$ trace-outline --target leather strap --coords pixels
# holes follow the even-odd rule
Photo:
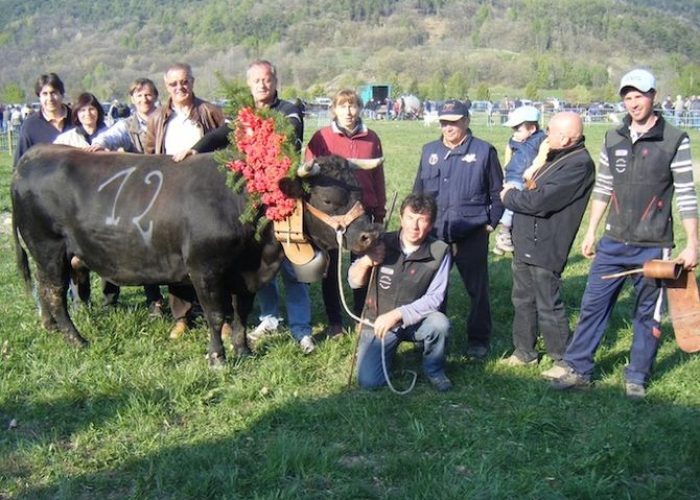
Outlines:
[[[303,230],[303,201],[297,200],[295,208],[292,214],[284,220],[274,222],[274,231],[276,239],[282,244],[285,254],[291,262],[298,265],[302,265],[311,261],[314,256],[314,250],[312,246],[305,237]]]
[[[334,231],[339,231],[344,232],[351,223],[365,213],[365,210],[360,201],[356,201],[355,203],[349,211],[342,215],[336,216],[331,216],[314,207],[308,203],[304,202],[305,208],[313,215],[334,229]]]

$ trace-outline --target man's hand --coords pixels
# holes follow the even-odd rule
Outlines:
[[[592,259],[595,255],[596,240],[594,231],[588,230],[585,235],[581,245],[581,251],[583,256],[588,259]]]
[[[692,270],[696,268],[698,263],[698,254],[696,245],[687,245],[679,254],[676,258],[675,261],[683,264],[685,270]]]
[[[500,194],[501,201],[504,201],[506,193],[510,190],[516,188],[515,184],[509,183],[505,183]]]
[[[382,338],[395,326],[402,321],[401,311],[397,308],[376,317],[374,324],[374,333],[378,338]]]
[[[108,151],[105,147],[99,144],[93,144],[84,148],[85,151],[91,152]]]
[[[380,241],[367,251],[367,253],[361,258],[365,260],[363,262],[366,266],[371,267],[376,266],[380,264],[384,261],[386,249],[383,242]]]
[[[190,156],[196,155],[197,151],[193,149],[187,149],[177,153],[172,156],[173,161],[178,162],[179,162]]]

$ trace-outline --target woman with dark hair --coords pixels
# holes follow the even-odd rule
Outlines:
[[[107,129],[104,119],[104,111],[101,105],[97,99],[93,94],[85,92],[79,95],[72,108],[72,120],[75,128],[61,134],[54,140],[54,144],[63,144],[75,147],[86,148],[92,144],[92,140],[99,134]]]

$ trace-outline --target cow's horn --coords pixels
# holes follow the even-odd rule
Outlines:
[[[381,158],[365,159],[359,159],[349,158],[347,161],[359,168],[365,170],[370,170],[382,165],[384,160],[382,156]]]
[[[316,175],[320,172],[320,166],[315,161],[311,160],[300,165],[297,171],[297,177],[308,177]]]

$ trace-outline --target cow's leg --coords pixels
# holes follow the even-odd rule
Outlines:
[[[222,340],[222,328],[225,323],[225,314],[226,310],[224,296],[228,294],[220,280],[199,276],[191,271],[190,274],[192,282],[208,323],[210,334],[210,342],[207,356],[210,367],[222,366],[225,362],[225,351]]]
[[[41,308],[42,322],[43,326],[49,330],[58,330],[63,334],[65,339],[68,343],[77,347],[85,347],[88,343],[80,334],[73,323],[68,314],[66,295],[67,288],[65,283],[66,277],[60,277],[58,280],[49,278],[47,274],[38,269],[37,274],[38,292]]]
[[[231,341],[234,349],[237,355],[246,355],[250,354],[250,350],[247,344],[246,328],[248,317],[252,309],[254,300],[254,294],[242,293],[234,296],[234,312],[233,316]]]

